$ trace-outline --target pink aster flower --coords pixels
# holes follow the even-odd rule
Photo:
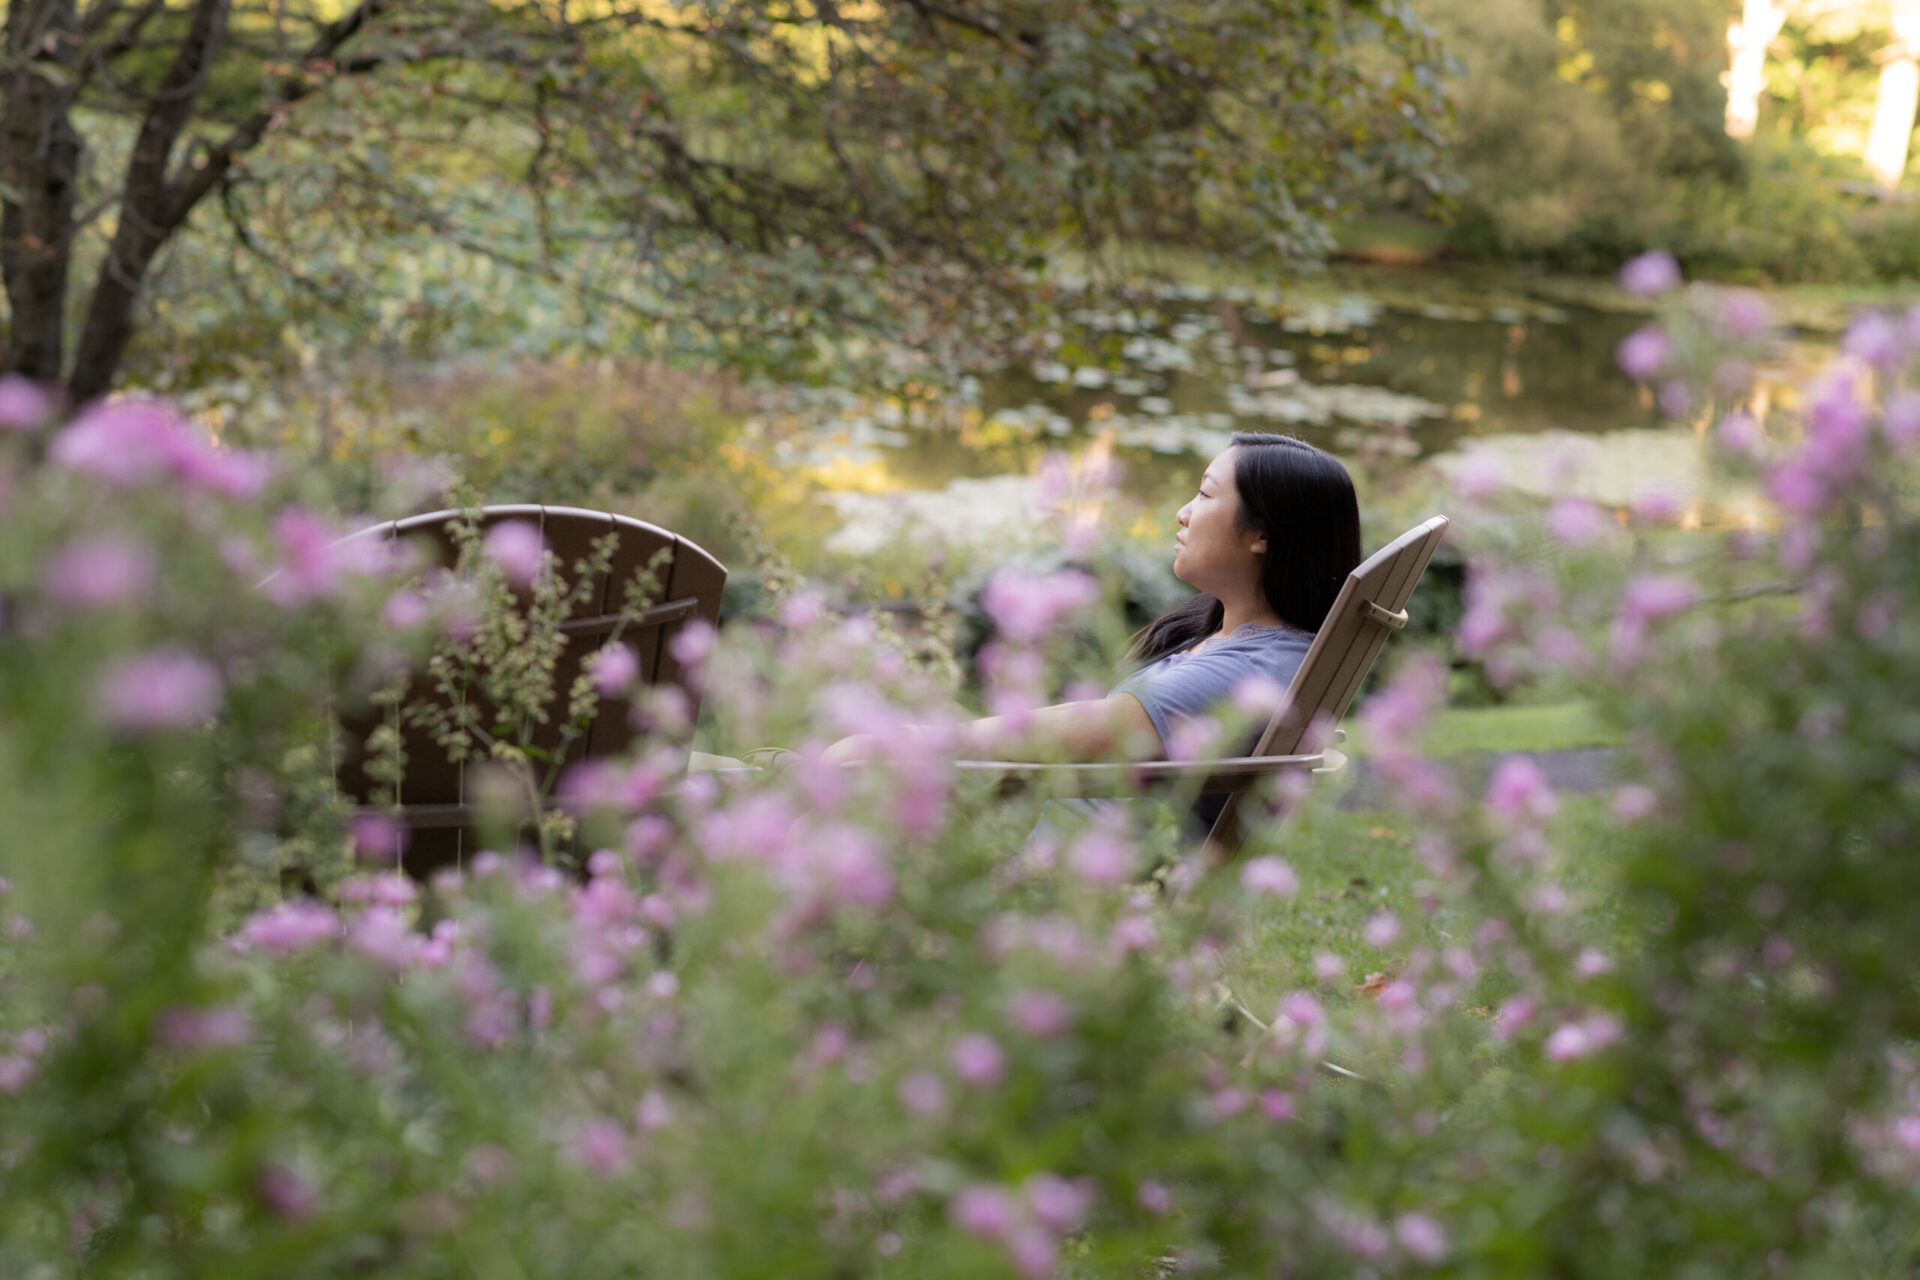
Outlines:
[[[217,713],[223,699],[223,682],[217,669],[200,657],[180,649],[160,648],[125,658],[105,672],[96,690],[96,703],[106,722],[118,729],[139,733],[200,725]]]
[[[1607,1013],[1594,1013],[1582,1020],[1564,1023],[1549,1035],[1543,1047],[1544,1054],[1551,1061],[1562,1062],[1574,1060],[1597,1053],[1620,1039],[1623,1031],[1617,1019]]]
[[[1170,1190],[1162,1183],[1151,1179],[1141,1183],[1136,1192],[1136,1202],[1146,1211],[1156,1216],[1165,1216],[1173,1210],[1173,1200]]]
[[[994,576],[981,595],[981,604],[1000,634],[1017,644],[1031,644],[1044,638],[1069,615],[1094,603],[1099,597],[1098,583],[1085,573],[1070,570],[1049,574],[1035,574],[1005,569]]]
[[[989,1088],[999,1083],[1005,1076],[1005,1056],[996,1040],[983,1033],[969,1033],[956,1041],[951,1052],[950,1059],[955,1075],[964,1083],[977,1088]]]
[[[1394,1223],[1394,1234],[1403,1249],[1415,1260],[1427,1265],[1435,1265],[1444,1260],[1447,1252],[1447,1237],[1441,1225],[1429,1215],[1416,1211],[1401,1215]]]
[[[1842,340],[1841,348],[1844,353],[1868,365],[1882,369],[1890,369],[1904,362],[1908,353],[1901,327],[1893,318],[1879,311],[1866,311],[1854,319]]]
[[[348,831],[358,855],[363,858],[390,862],[397,859],[409,845],[410,833],[403,823],[390,815],[363,812],[354,814],[348,821]]]
[[[625,1130],[617,1122],[602,1119],[589,1122],[580,1131],[571,1143],[567,1154],[572,1161],[603,1178],[612,1178],[625,1171],[629,1158],[629,1146]]]
[[[967,1233],[989,1239],[1004,1240],[1010,1236],[1019,1218],[1018,1204],[1013,1195],[1003,1186],[981,1183],[964,1187],[949,1200],[948,1213],[954,1225]]]
[[[1570,547],[1584,547],[1607,535],[1614,527],[1613,523],[1601,509],[1590,501],[1580,498],[1563,498],[1556,502],[1549,511],[1546,520],[1548,530],[1557,540]]]
[[[1398,917],[1392,913],[1383,911],[1372,916],[1362,930],[1362,939],[1370,948],[1383,949],[1393,946],[1399,939],[1402,931]]]
[[[1656,250],[1641,254],[1630,260],[1622,267],[1619,278],[1621,286],[1627,293],[1640,297],[1651,297],[1670,290],[1681,282],[1681,273],[1677,261],[1668,252]]]
[[[1076,839],[1068,848],[1066,858],[1069,869],[1085,883],[1098,887],[1112,887],[1125,883],[1133,874],[1134,860],[1133,851],[1125,839],[1112,831],[1095,828]]]
[[[1008,1003],[1008,1021],[1017,1030],[1033,1037],[1050,1038],[1064,1034],[1072,1025],[1072,1009],[1066,1000],[1057,993],[1041,989],[1027,989],[1013,994]]]
[[[1240,881],[1242,887],[1252,893],[1269,895],[1283,899],[1290,898],[1298,891],[1299,885],[1297,874],[1285,860],[1278,857],[1263,856],[1248,860],[1242,867]]]
[[[616,698],[626,693],[639,673],[639,660],[630,648],[622,643],[613,643],[602,648],[591,657],[591,678],[596,689],[605,698]]]
[[[15,374],[0,376],[0,429],[27,431],[38,429],[53,415],[55,408],[54,396],[39,384]]]
[[[53,438],[47,455],[56,464],[122,488],[158,480],[167,470],[174,447],[174,438],[186,428],[174,409],[157,401],[135,399],[91,406]]]
[[[488,559],[498,566],[510,584],[523,587],[531,584],[544,568],[546,550],[543,538],[537,526],[525,520],[509,520],[495,525],[484,535],[483,550]]]
[[[1670,343],[1665,333],[1656,326],[1646,326],[1637,330],[1620,344],[1617,356],[1621,368],[1629,377],[1642,382],[1650,380],[1666,366],[1671,353]]]
[[[0,1054],[0,1095],[18,1094],[30,1083],[36,1070],[34,1062],[26,1056]]]
[[[1522,756],[1510,756],[1503,759],[1495,770],[1487,791],[1486,802],[1491,809],[1509,822],[1540,822],[1553,815],[1557,808],[1557,800],[1539,767],[1529,758]]]
[[[1059,1261],[1059,1246],[1056,1237],[1040,1226],[1027,1224],[1015,1229],[1007,1243],[1008,1252],[1016,1271],[1027,1280],[1047,1280],[1055,1274]]]
[[[276,954],[287,955],[310,949],[341,935],[341,923],[336,913],[319,904],[304,899],[281,904],[253,917],[243,925],[239,937],[247,946]]]
[[[1696,603],[1697,593],[1692,581],[1675,575],[1643,574],[1630,581],[1622,595],[1621,620],[1630,625],[1639,626],[1683,612]]]
[[[1039,1172],[1028,1178],[1024,1187],[1029,1205],[1038,1220],[1057,1233],[1064,1235],[1079,1229],[1094,1201],[1095,1191],[1091,1180],[1086,1178],[1066,1179],[1050,1172]]]
[[[319,1207],[320,1199],[317,1191],[305,1176],[281,1163],[268,1163],[257,1175],[255,1186],[260,1199],[269,1212],[278,1217],[293,1221],[300,1221],[312,1217]]]
[[[1730,290],[1722,296],[1715,318],[1720,335],[1739,341],[1763,336],[1771,329],[1773,321],[1770,309],[1762,295],[1751,289]]]
[[[900,1102],[908,1110],[919,1115],[933,1115],[944,1107],[946,1099],[946,1088],[939,1076],[929,1071],[919,1071],[908,1074],[900,1080],[897,1091]]]
[[[47,598],[65,607],[88,610],[104,609],[139,602],[150,596],[155,580],[155,558],[144,548],[118,535],[106,534],[75,539],[54,553],[41,572]]]
[[[1904,451],[1920,441],[1920,392],[1903,391],[1891,394],[1886,398],[1882,427],[1883,433],[1889,444],[1897,450]]]
[[[253,1027],[251,1019],[244,1009],[230,1005],[210,1007],[178,1007],[166,1010],[155,1019],[155,1038],[166,1048],[182,1051],[200,1051],[244,1046],[251,1038]]]

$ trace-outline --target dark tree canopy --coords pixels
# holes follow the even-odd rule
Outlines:
[[[108,391],[126,353],[157,258],[199,211],[217,206],[242,241],[268,252],[249,228],[290,171],[285,156],[353,152],[352,170],[330,169],[366,226],[427,233],[672,323],[743,333],[869,328],[906,336],[954,325],[990,327],[1015,317],[1047,255],[1065,247],[1167,241],[1250,258],[1308,261],[1326,250],[1325,219],[1382,174],[1431,179],[1440,101],[1433,42],[1405,5],[1383,0],[560,0],[527,4],[478,0],[273,0],[16,0],[7,8],[4,125],[0,133],[0,258],[10,312],[5,365],[88,398]],[[529,210],[524,234],[508,234],[494,214],[509,206]],[[86,278],[79,274],[87,234],[104,244]]]

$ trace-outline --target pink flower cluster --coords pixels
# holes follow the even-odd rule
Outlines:
[[[1033,573],[1012,569],[1000,571],[990,580],[981,597],[981,604],[1001,635],[1015,644],[1033,644],[1045,639],[1067,618],[1099,600],[1099,585],[1090,575],[1074,569],[1048,573]]]
[[[156,400],[128,399],[94,406],[86,410],[53,439],[47,455],[56,464],[118,487],[129,488],[170,480],[190,491],[246,500],[257,496],[269,479],[269,463],[263,455],[219,449],[186,421],[173,406]]]
[[[181,648],[163,647],[123,658],[104,672],[96,689],[96,705],[107,725],[126,732],[142,733],[194,727],[204,723],[221,708],[225,685],[218,670],[204,659]]]
[[[1048,1171],[1032,1175],[1019,1190],[995,1183],[976,1183],[960,1189],[948,1203],[949,1218],[959,1230],[1003,1245],[1017,1272],[1031,1280],[1045,1280],[1058,1268],[1060,1240],[1081,1228],[1097,1194],[1091,1178],[1067,1179]]]

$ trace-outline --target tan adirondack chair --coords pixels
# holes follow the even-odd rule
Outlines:
[[[1241,811],[1244,794],[1267,780],[1286,774],[1338,772],[1346,760],[1331,744],[1308,741],[1323,730],[1334,742],[1344,737],[1334,727],[1347,710],[1390,633],[1407,625],[1406,605],[1450,522],[1437,515],[1399,537],[1357,567],[1348,577],[1285,695],[1260,737],[1252,756],[1192,761],[1163,761],[1123,764],[1040,764],[999,761],[961,761],[961,771],[994,774],[1044,787],[1053,793],[1093,797],[1125,796],[1158,789],[1228,797],[1207,839],[1210,853],[1221,860],[1236,856],[1245,842],[1247,825]]]
[[[594,543],[611,532],[619,536],[608,574],[590,587],[588,609],[561,625],[566,640],[553,681],[555,707],[545,724],[534,726],[530,744],[548,751],[560,751],[566,698],[586,656],[602,647],[615,631],[638,660],[641,682],[680,685],[693,712],[698,710],[699,690],[687,687],[668,641],[693,618],[716,624],[727,570],[697,545],[657,526],[616,514],[553,506],[501,505],[479,511],[481,530],[512,520],[537,524],[566,581]],[[423,730],[402,724],[407,764],[395,808],[379,810],[400,819],[411,835],[403,865],[410,873],[424,875],[444,866],[461,864],[471,852],[476,811],[463,764],[452,762]],[[565,764],[620,754],[636,736],[625,702],[602,699],[586,731],[565,745]],[[366,805],[375,789],[364,768],[364,743],[381,718],[371,710],[344,718],[335,775],[343,795]],[[450,526],[463,512],[441,511],[364,529],[354,537],[422,540],[441,565],[452,566],[457,554]],[[638,614],[622,616],[627,584],[656,561],[657,601]]]

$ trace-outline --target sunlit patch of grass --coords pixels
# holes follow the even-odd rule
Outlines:
[[[1539,705],[1515,705],[1479,708],[1450,708],[1437,712],[1423,746],[1434,757],[1480,752],[1497,753],[1558,750],[1620,745],[1619,731],[1604,721],[1589,703],[1576,701]],[[1373,750],[1363,725],[1349,719],[1347,743],[1341,748],[1350,756],[1363,759]]]

